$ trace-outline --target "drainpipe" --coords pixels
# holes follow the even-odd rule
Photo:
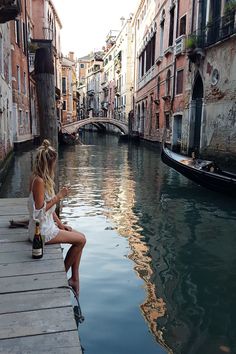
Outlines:
[[[29,98],[28,96],[29,102],[29,109],[30,127],[30,131],[32,135],[32,118],[31,101],[31,95],[30,78],[29,61],[28,41],[28,30],[27,13],[27,8],[26,3],[27,1],[25,0],[25,33],[26,39],[25,43],[26,47],[25,49],[26,51],[27,65],[28,83],[28,90]]]
[[[177,60],[175,55],[174,64],[174,68],[173,83],[172,92],[171,109],[172,114],[173,112],[173,107],[175,95],[175,91],[176,77],[176,64]],[[176,23],[176,32],[175,39],[177,38],[178,32],[179,15],[179,6],[180,0],[177,1],[177,6]]]
[[[195,8],[195,0],[193,0],[192,3],[192,11],[191,26],[191,33],[193,33],[194,23]]]

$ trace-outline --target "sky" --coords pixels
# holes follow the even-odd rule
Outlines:
[[[54,4],[63,26],[61,33],[61,46],[63,55],[67,55],[69,51],[74,51],[76,57],[81,57],[88,54],[94,50],[100,50],[105,44],[106,37],[110,30],[120,30],[121,24],[120,18],[123,17],[128,18],[130,13],[134,13],[140,0],[53,0]]]

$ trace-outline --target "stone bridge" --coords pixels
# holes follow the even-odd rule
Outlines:
[[[124,134],[128,134],[128,125],[124,122],[115,119],[104,117],[92,117],[84,119],[62,126],[62,132],[65,133],[73,133],[78,131],[78,129],[84,127],[85,125],[92,124],[96,125],[97,124],[103,124],[107,123],[112,125],[120,129]]]

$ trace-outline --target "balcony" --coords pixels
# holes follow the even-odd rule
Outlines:
[[[108,110],[109,102],[105,101],[102,101],[101,104],[103,110]]]
[[[176,56],[178,56],[184,54],[185,48],[185,43],[186,37],[187,36],[183,35],[179,37],[175,40],[175,47],[174,52]]]
[[[138,89],[141,89],[143,87],[150,81],[154,78],[155,71],[155,67],[154,66],[150,68],[144,75],[140,80],[138,83]]]
[[[30,74],[34,69],[35,55],[35,53],[29,53],[29,68]]]
[[[94,89],[91,89],[87,91],[88,96],[94,96],[95,94],[95,93]]]
[[[199,31],[194,32],[187,38],[186,43],[186,47],[188,55],[190,60],[196,56],[199,51],[211,46],[228,38],[236,33],[236,14],[235,10],[234,10],[224,16],[214,20],[214,21],[208,23],[206,27],[198,30]]]
[[[19,0],[2,0],[0,6],[0,23],[4,23],[8,21],[13,20],[20,14],[21,10],[21,1]]]
[[[116,96],[120,96],[121,94],[120,88],[121,87],[117,86],[115,88],[115,94]]]

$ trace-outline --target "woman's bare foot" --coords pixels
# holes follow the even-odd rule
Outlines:
[[[68,280],[69,287],[70,286],[71,286],[75,292],[77,296],[79,293],[79,280],[75,280],[71,278]]]

